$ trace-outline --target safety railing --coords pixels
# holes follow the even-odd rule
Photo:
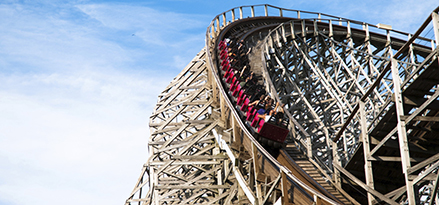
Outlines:
[[[208,27],[207,34],[208,39],[216,38],[223,28],[229,24],[234,22],[245,18],[264,17],[276,17],[301,18],[330,18],[336,20],[342,20],[342,18],[330,15],[315,12],[311,12],[296,10],[282,8],[266,4],[259,4],[261,5],[256,5],[236,7],[231,9],[216,16],[212,21]]]
[[[237,7],[233,8],[218,15],[212,20],[208,27],[206,40],[209,39],[216,38],[223,28],[233,22],[247,18],[262,17],[283,17],[301,19],[322,19],[330,20],[333,25],[338,25],[344,27],[350,27],[354,29],[363,29],[368,26],[369,31],[385,35],[389,32],[392,37],[403,39],[408,39],[411,35],[411,34],[404,32],[392,30],[391,26],[382,24],[374,25],[359,21],[339,17],[332,15],[325,14],[317,12],[312,12],[281,8],[267,4],[262,4],[258,5],[253,5]],[[418,35],[415,43],[422,45],[433,43],[430,38],[431,34],[427,32],[423,35]]]

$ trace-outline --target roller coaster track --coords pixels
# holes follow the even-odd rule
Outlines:
[[[393,30],[389,25],[371,25],[366,23],[318,13],[285,9],[268,5],[255,5],[234,8],[215,17],[207,29],[205,46],[158,97],[158,102],[150,118],[151,137],[148,143],[149,156],[133,189],[125,204],[352,204],[437,204],[438,199],[439,135],[439,66],[438,59],[439,25],[438,8],[431,13],[414,35]],[[252,70],[262,76],[262,82],[267,92],[277,101],[285,104],[285,113],[288,117],[290,134],[278,154],[272,155],[274,148],[261,145],[256,138],[255,129],[249,125],[223,77],[224,70],[219,57],[219,41],[232,36],[241,39],[252,49],[249,57]]]

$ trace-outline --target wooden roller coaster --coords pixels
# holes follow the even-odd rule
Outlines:
[[[126,200],[126,204],[353,204],[438,204],[439,134],[439,66],[438,59],[439,25],[438,8],[434,10],[415,34],[396,31],[387,25],[374,25],[325,14],[285,9],[268,5],[255,5],[234,8],[215,17],[206,31],[206,45],[158,97],[158,101],[150,119],[151,136],[148,145],[150,155],[133,190]],[[259,78],[257,82],[261,89],[277,102],[284,104],[281,125],[259,119],[248,106],[250,93],[242,88],[236,75],[241,70],[230,66],[231,57],[227,55],[227,39],[242,43],[251,50],[246,55],[252,72]]]

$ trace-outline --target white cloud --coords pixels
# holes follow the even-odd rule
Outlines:
[[[130,31],[137,36],[146,42],[151,44],[155,44],[161,46],[169,46],[183,38],[170,38],[168,37],[179,35],[190,29],[197,29],[206,27],[207,22],[197,20],[205,17],[198,15],[182,14],[171,12],[163,12],[147,7],[143,7],[115,4],[86,4],[76,6],[86,14],[100,22],[104,26],[110,28],[121,30]]]
[[[148,137],[148,118],[153,109],[158,94],[178,72],[169,67],[160,66],[167,63],[171,66],[173,61],[160,64],[156,62],[156,54],[145,46],[140,38],[121,36],[128,32],[117,27],[107,28],[100,25],[69,5],[63,5],[55,10],[46,11],[44,6],[14,4],[0,4],[0,40],[0,114],[0,196],[0,204],[55,204],[61,201],[65,204],[122,204],[134,186],[143,163],[147,160],[146,145]],[[129,24],[126,30],[131,30]]]
[[[373,24],[382,23],[392,25],[393,28],[401,31],[414,33],[428,16],[437,6],[437,1],[433,0],[427,0],[420,2],[416,0],[400,0],[382,1],[370,0],[356,1],[334,0],[330,1],[312,0],[308,1],[302,0],[293,2],[286,0],[281,0],[280,2],[281,6],[293,9],[320,12],[341,17]]]
[[[144,43],[139,43],[144,45],[144,49],[153,54],[153,60],[165,67],[175,68],[180,71],[181,62],[177,59],[180,57],[189,62],[193,57],[204,45],[205,30],[212,17],[192,14],[184,14],[172,12],[165,12],[143,6],[142,7],[122,4],[81,4],[76,7],[100,24],[97,24],[108,29],[116,29],[123,33],[129,34],[131,39],[139,39]]]
[[[0,50],[2,61],[8,69],[21,70],[27,71],[32,70],[55,72],[70,70],[97,68],[110,66],[115,67],[129,61],[133,60],[129,52],[125,51],[116,43],[100,38],[98,31],[84,21],[79,23],[61,19],[57,19],[50,15],[41,15],[39,10],[25,7],[18,9],[12,6],[6,6],[2,5],[2,10],[6,12],[0,14],[2,21],[0,37],[3,39],[0,43],[3,49]]]
[[[434,0],[426,0],[421,2],[414,0],[408,0],[400,1],[392,0],[388,7],[381,9],[382,18],[386,20],[395,29],[408,32],[413,33],[418,29],[431,13],[438,5],[438,2]]]
[[[48,76],[9,76],[0,78],[2,82],[17,86],[18,91],[37,87],[36,93],[30,94],[4,90],[0,92],[0,112],[2,116],[0,120],[0,163],[4,165],[0,169],[0,189],[1,197],[14,196],[16,204],[47,204],[46,200],[59,201],[69,197],[75,191],[75,198],[66,204],[82,204],[86,198],[96,203],[110,193],[122,203],[137,179],[141,166],[146,160],[146,144],[148,136],[148,117],[151,112],[159,89],[164,87],[165,83],[159,79],[141,78],[120,73],[111,73],[104,75],[82,73],[78,76],[63,76],[59,74]],[[101,192],[102,198],[96,196],[92,197],[91,191]],[[107,203],[115,203],[109,199]]]

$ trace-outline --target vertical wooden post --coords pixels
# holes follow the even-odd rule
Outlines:
[[[226,13],[224,13],[222,14],[223,20],[223,26],[224,28],[227,24]]]
[[[219,169],[217,172],[217,185],[223,185],[223,179],[222,170],[224,169]],[[219,154],[220,154],[220,149],[219,147],[215,147],[212,154],[215,156]],[[222,194],[224,190],[222,189],[218,189],[218,195],[221,195]],[[217,146],[218,146],[217,142],[216,145]],[[217,159],[214,160],[217,161]]]
[[[347,21],[347,37],[350,38],[351,34],[351,32],[350,21]]]
[[[219,33],[220,31],[220,24],[219,17],[217,17],[216,20],[217,28],[216,32]]]
[[[294,41],[295,37],[294,24],[291,20],[290,25],[291,32],[290,30],[292,38]]]
[[[370,154],[370,147],[369,138],[367,132],[367,126],[365,109],[366,109],[364,100],[359,102],[360,118],[360,125],[361,131],[360,135],[362,142],[363,146],[364,160],[365,162],[364,167],[365,173],[366,183],[370,189],[374,189],[373,173],[372,168],[372,162],[368,159]],[[367,193],[368,199],[368,204],[373,204],[374,197],[373,196],[370,192]]]
[[[284,23],[281,28],[282,34],[282,38],[285,44],[287,41],[286,36],[285,25]]]
[[[142,198],[142,191],[143,187],[141,187],[139,191],[139,198]],[[139,184],[142,184],[143,182],[143,176],[142,178],[139,182]],[[141,201],[140,202],[139,200],[138,205],[141,205]]]
[[[306,34],[306,28],[305,30],[306,27],[305,20],[303,20],[301,21],[302,33],[302,37],[305,38]]]
[[[430,15],[432,15],[432,20],[434,31],[434,33],[436,44],[437,47],[439,43],[439,15],[435,12],[434,12]],[[432,49],[434,49],[433,46]]]
[[[406,130],[406,126],[405,122],[401,118],[404,114],[403,104],[402,97],[399,73],[397,65],[397,60],[392,57],[391,66],[392,75],[394,86],[395,105],[396,109],[397,125],[400,154],[401,156],[402,170],[405,176],[406,187],[407,191],[407,197],[410,205],[416,205],[415,198],[415,194],[412,180],[409,179],[409,174],[407,170],[411,167],[410,162],[409,148],[408,143]]]
[[[322,204],[322,200],[319,198],[317,197],[319,196],[314,195],[314,204],[317,205],[321,205]]]
[[[317,38],[318,34],[317,22],[315,19],[313,22],[313,28],[314,26],[313,33],[316,38]]]
[[[223,123],[224,121],[224,126],[227,127],[227,121],[226,123],[227,118],[226,113],[226,103],[223,96],[221,95],[219,95],[220,101],[220,110],[221,118],[220,118]]]
[[[153,196],[155,203],[155,204],[159,204],[159,197],[158,190],[155,189],[155,187],[151,187],[152,190],[153,188]],[[155,174],[153,170],[152,172],[154,173],[150,175],[154,176],[153,177],[153,184],[156,185],[158,184],[158,177],[156,173]],[[151,167],[150,170],[150,171],[155,169]]]
[[[210,37],[215,38],[217,37],[217,33],[215,32],[215,28],[214,24],[212,24],[211,29],[211,34],[212,36]]]
[[[250,162],[249,168],[249,172],[248,185],[250,189],[254,189],[257,184],[256,181],[256,171],[254,167],[255,167],[253,160],[252,162]],[[259,198],[258,196],[255,197]]]
[[[262,190],[261,192],[261,187],[258,183],[258,177],[260,173],[260,168],[258,158],[258,151],[256,146],[254,145],[256,144],[252,144],[252,153],[254,169],[254,180],[256,190],[256,194],[258,199],[258,204],[262,204],[263,199]]]
[[[340,166],[341,167],[340,159],[338,153],[338,147],[337,142],[333,142],[334,141],[330,140],[332,143],[333,157],[333,158],[332,162]],[[332,176],[334,183],[341,187],[340,173],[337,169],[333,167],[332,169],[333,171],[333,176]]]
[[[282,198],[282,204],[289,204],[289,196],[288,191],[287,178],[286,174],[282,171],[281,172],[281,182]]]
[[[332,20],[329,20],[329,37],[332,38],[333,36],[333,29]]]
[[[265,16],[268,16],[268,8],[266,4],[265,7]]]
[[[230,143],[235,142],[240,143],[238,144],[242,144],[240,135],[241,136],[240,132],[241,130],[238,124],[237,119],[233,118],[232,121],[232,135],[230,140],[229,141]]]
[[[307,145],[306,143],[307,149],[307,154],[308,158],[312,158],[313,154],[312,149],[312,142],[310,134],[309,136],[308,134],[306,138],[307,140]]]

